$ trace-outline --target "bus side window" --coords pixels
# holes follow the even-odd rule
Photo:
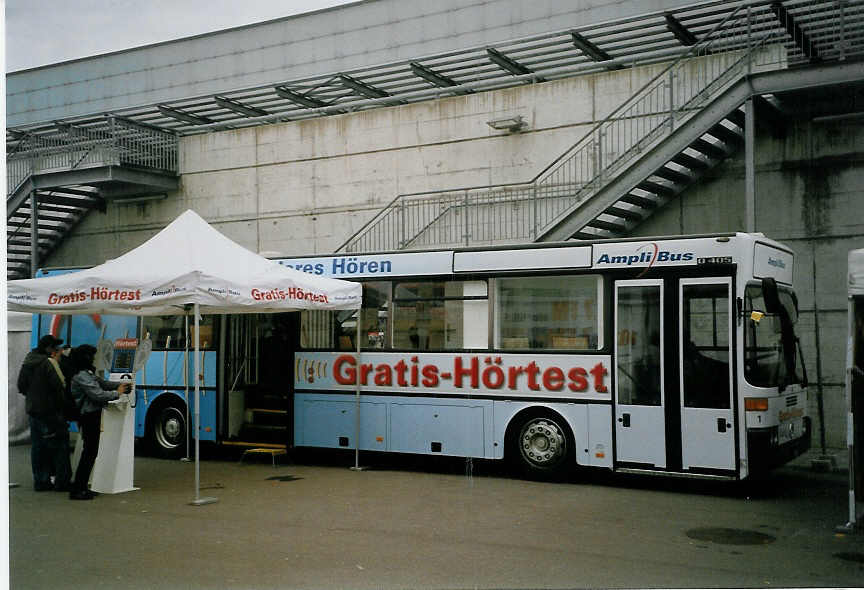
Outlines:
[[[497,279],[496,304],[496,347],[503,350],[526,349],[596,350],[602,346],[601,331],[602,279],[595,275],[571,276],[502,278]]]
[[[488,289],[486,281],[420,281],[397,283],[394,290],[394,326],[393,347],[416,350],[484,349],[488,347]]]
[[[354,350],[356,345],[358,310],[330,311],[307,311],[301,311],[300,328],[300,347],[306,349],[321,349]],[[363,349],[382,349],[389,348],[389,312],[391,293],[390,282],[365,282],[363,286],[363,300],[359,314],[360,322],[361,345]]]
[[[683,303],[685,315],[683,341],[683,359],[684,403],[685,407],[700,408],[728,409],[730,404],[729,387],[729,334],[730,324],[727,289],[726,285],[685,285],[683,289]]]

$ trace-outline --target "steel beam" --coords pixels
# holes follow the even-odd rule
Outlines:
[[[250,117],[267,116],[265,115],[271,114],[267,111],[256,107],[252,107],[235,100],[220,96],[214,96],[214,102],[221,107],[242,115]]]
[[[673,14],[667,13],[664,18],[665,18],[667,28],[684,46],[691,46],[696,44],[698,40],[695,35],[688,30]]]
[[[493,48],[487,48],[487,55],[490,61],[513,75],[523,75],[532,74],[534,71]]]
[[[214,121],[206,117],[195,115],[173,108],[161,104],[156,107],[162,115],[183,122],[189,123],[195,125],[203,125],[213,123]]]
[[[572,42],[574,46],[585,54],[590,60],[597,62],[606,62],[614,59],[609,53],[603,50],[583,36],[576,32],[571,32]],[[623,68],[621,64],[611,63],[607,68],[614,70]]]
[[[302,94],[294,91],[282,86],[277,86],[273,88],[277,95],[290,101],[296,104],[310,108],[318,108],[327,106],[327,103],[319,99]]]
[[[437,86],[444,88],[451,87],[460,85],[455,81],[448,77],[438,73],[423,65],[417,62],[411,62],[410,65],[412,72],[417,76]],[[467,94],[473,92],[469,90],[457,90],[455,94]]]
[[[368,98],[384,98],[389,97],[392,95],[384,90],[372,86],[358,80],[346,74],[339,74],[338,77],[343,86],[352,91]]]

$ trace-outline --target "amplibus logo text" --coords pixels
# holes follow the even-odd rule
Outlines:
[[[689,262],[694,261],[695,257],[693,252],[673,252],[666,250],[661,250],[656,243],[650,243],[641,245],[633,254],[613,255],[604,253],[599,256],[596,262],[597,265],[622,265],[626,266],[641,265],[647,264],[648,269],[658,263],[683,262]]]
[[[421,388],[434,389],[448,386],[458,390],[468,390],[582,393],[607,393],[608,370],[602,360],[591,366],[558,366],[554,364],[541,367],[536,361],[517,362],[502,356],[459,355],[430,362],[418,356],[364,363],[358,366],[354,355],[342,354],[337,357],[332,365],[332,374],[328,375],[338,384],[345,386],[356,385],[358,376],[361,386],[373,385],[383,387]],[[304,365],[306,374],[299,378],[314,383],[316,369],[309,365]]]

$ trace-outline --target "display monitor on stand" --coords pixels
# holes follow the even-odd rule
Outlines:
[[[136,359],[139,352],[139,340],[135,338],[121,338],[114,341],[109,372],[109,382],[130,382],[129,392],[121,394],[118,399],[109,403],[102,411],[102,431],[100,439],[98,455],[93,470],[91,487],[95,492],[111,494],[137,490],[133,485],[134,465],[134,422],[136,401],[135,380],[135,371],[147,359]]]

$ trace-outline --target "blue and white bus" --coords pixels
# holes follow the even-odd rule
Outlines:
[[[790,249],[759,234],[739,233],[516,246],[277,259],[278,263],[315,274],[360,281],[364,287],[362,310],[205,317],[201,333],[203,388],[200,439],[230,445],[283,448],[318,447],[510,460],[527,477],[546,477],[586,466],[616,471],[739,480],[783,463],[809,449],[811,425],[805,375],[796,333],[797,299],[792,287],[794,256]],[[99,325],[107,325],[109,335],[150,334],[155,350],[138,378],[137,433],[163,456],[178,456],[186,450],[191,355],[183,316],[138,319],[75,317],[64,326],[70,342],[93,341]],[[37,319],[34,340],[60,323],[58,335],[64,337],[62,321],[46,317]]]

